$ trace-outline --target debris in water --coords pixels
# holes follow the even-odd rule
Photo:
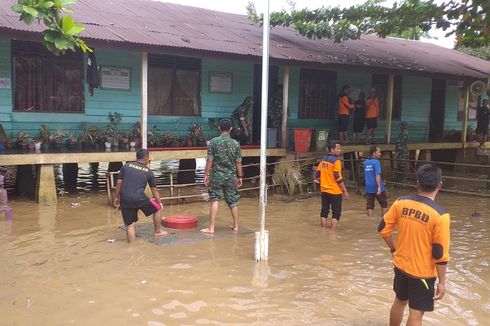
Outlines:
[[[481,213],[477,211],[475,211],[470,215],[473,217],[481,217]]]
[[[28,296],[26,300],[27,306],[27,308],[30,308],[32,305],[32,301]]]
[[[71,203],[71,207],[74,208],[82,206],[80,205],[82,204],[78,203],[74,202],[76,203]]]
[[[110,243],[114,243],[115,241],[115,239],[107,239],[107,242]]]

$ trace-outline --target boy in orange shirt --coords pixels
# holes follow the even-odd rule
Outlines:
[[[377,122],[379,115],[379,103],[378,99],[376,95],[376,88],[371,88],[369,92],[369,97],[365,100],[366,110],[366,124],[367,128],[366,139],[366,143],[368,143],[369,134],[371,139],[371,143],[375,143],[375,130],[377,127]]]
[[[342,166],[340,158],[341,152],[340,142],[333,141],[328,144],[328,149],[329,153],[322,159],[317,168],[316,177],[315,182],[320,184],[321,191],[322,205],[320,217],[321,221],[321,227],[328,227],[327,223],[327,219],[330,208],[332,209],[332,221],[330,225],[331,229],[335,230],[341,216],[342,202],[342,194],[344,194],[347,200],[349,198],[349,194],[345,186],[342,174]]]

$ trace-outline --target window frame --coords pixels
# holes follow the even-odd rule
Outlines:
[[[172,101],[170,113],[156,113],[149,108],[148,115],[166,117],[176,116],[181,117],[202,117],[202,105],[201,100],[202,86],[202,60],[198,58],[187,57],[172,55],[154,54],[152,53],[147,56],[149,56],[148,71],[149,69],[148,76],[152,68],[168,69],[172,69],[172,84],[170,92],[168,96],[171,101]],[[197,72],[197,92],[196,96],[198,111],[196,114],[182,114],[181,109],[179,112],[175,112],[176,108],[175,99],[175,93],[174,95],[178,71],[192,71]],[[152,95],[148,94],[148,98]]]
[[[323,70],[301,69],[300,74],[298,104],[298,119],[334,119],[336,115],[336,106],[335,102],[336,94],[336,89],[337,71]],[[310,108],[306,108],[308,98],[304,98],[306,90],[305,89],[307,83],[311,84],[316,82],[317,84],[312,91],[316,91],[321,95],[311,100],[317,103],[309,104]],[[322,86],[325,86],[327,92],[323,97],[321,96],[322,90]],[[327,106],[322,110],[322,105]]]
[[[56,56],[50,53],[41,43],[35,42],[15,40],[11,40],[11,61],[12,87],[12,112],[46,113],[81,114],[85,114],[85,88],[84,57],[82,52],[78,51],[74,53],[69,52],[64,55]],[[60,64],[71,64],[76,67],[81,77],[78,91],[79,102],[77,105],[81,110],[54,110],[48,103],[46,109],[48,110],[22,109],[19,108],[17,94],[18,90],[17,59],[31,60],[35,60],[37,64],[50,65],[50,68],[56,69]],[[60,97],[58,96],[48,95],[44,94],[44,102],[49,103],[51,97]],[[68,94],[63,94],[63,99],[68,98],[74,95]],[[33,105],[39,107],[39,101]],[[66,78],[65,81],[59,83],[66,83]]]

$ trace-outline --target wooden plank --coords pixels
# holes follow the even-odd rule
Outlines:
[[[282,102],[283,108],[281,126],[281,137],[280,146],[284,147],[284,149],[287,145],[287,128],[288,112],[289,90],[289,67],[284,67],[283,70],[283,104]]]
[[[135,152],[94,152],[90,153],[44,153],[4,154],[0,156],[0,165],[13,165],[36,164],[52,164],[75,163],[108,162],[118,162],[131,161],[135,160]],[[151,158],[154,160],[173,160],[182,159],[203,158],[207,156],[207,149],[189,150],[180,150],[151,151]],[[281,157],[286,156],[286,150],[281,148],[267,149],[267,156],[273,156]],[[252,149],[242,149],[242,157],[259,157],[259,149],[254,148]]]
[[[391,143],[392,123],[393,100],[394,88],[394,76],[393,74],[389,74],[388,79],[387,100],[386,111],[387,109],[386,116],[386,143]]]
[[[469,83],[465,81],[464,88],[464,105],[463,110],[464,108],[463,117],[462,130],[461,137],[461,141],[466,144],[467,136],[468,119],[469,113]]]

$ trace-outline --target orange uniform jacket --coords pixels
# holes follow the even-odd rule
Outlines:
[[[379,234],[383,237],[389,237],[393,229],[397,224],[398,230],[396,242],[396,246],[394,254],[393,263],[396,267],[412,277],[419,278],[431,278],[437,276],[435,264],[446,264],[449,258],[450,224],[450,216],[443,208],[429,198],[418,195],[399,197],[384,216],[378,228]]]
[[[371,98],[367,98],[366,101],[366,118],[377,118],[379,115],[379,103],[377,98],[376,97],[372,99]]]
[[[322,192],[335,195],[342,194],[342,191],[339,184],[343,182],[341,161],[338,157],[328,154],[319,164],[317,170],[317,177],[319,176],[321,191]]]
[[[339,115],[349,115],[349,110],[353,110],[355,107],[355,105],[350,103],[349,100],[348,96],[344,95],[344,96],[339,97]]]

